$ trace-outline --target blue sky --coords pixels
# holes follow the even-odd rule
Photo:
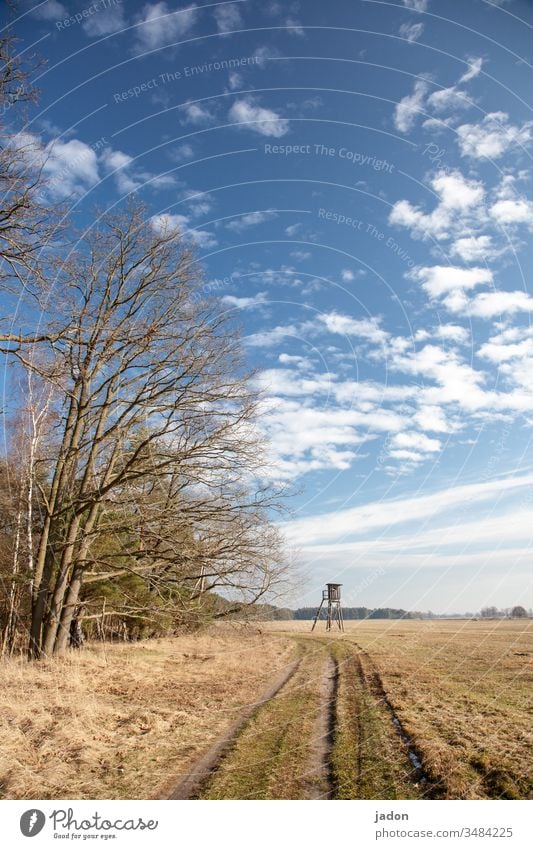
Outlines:
[[[293,601],[313,605],[325,580],[344,582],[346,603],[453,611],[533,603],[530,579],[533,465],[528,451],[533,417],[530,269],[532,264],[533,192],[529,171],[533,125],[530,106],[532,3],[445,0],[257,2],[205,3],[145,2],[22,1],[13,23],[25,49],[38,51],[49,63],[37,75],[42,97],[25,130],[46,152],[51,195],[69,202],[80,225],[90,223],[95,206],[117,207],[133,193],[150,205],[152,227],[180,226],[195,243],[209,290],[242,324],[247,352],[266,394],[260,423],[270,441],[270,474],[298,489],[285,534],[298,551],[305,582]]]

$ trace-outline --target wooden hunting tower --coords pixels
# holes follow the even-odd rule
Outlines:
[[[344,628],[341,604],[341,589],[342,584],[332,583],[327,583],[326,588],[322,592],[322,600],[315,616],[311,630],[313,631],[320,616],[323,606],[327,602],[326,630],[330,631],[335,620],[340,630],[344,632]]]

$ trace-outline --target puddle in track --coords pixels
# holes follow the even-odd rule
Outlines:
[[[362,679],[367,680],[369,684],[374,690],[378,699],[382,702],[390,714],[391,718],[396,730],[406,749],[409,760],[414,769],[414,774],[413,778],[421,785],[429,785],[432,783],[429,776],[425,770],[422,761],[415,748],[411,737],[405,730],[396,712],[387,695],[380,675],[367,652],[359,647],[360,657],[359,659]],[[371,681],[369,682],[361,661],[361,657],[365,658],[370,670]]]

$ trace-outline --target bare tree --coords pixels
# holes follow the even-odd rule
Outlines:
[[[190,597],[221,586],[251,601],[264,595],[275,582],[281,551],[264,512],[272,499],[266,491],[249,496],[244,485],[260,462],[257,437],[252,426],[257,402],[244,367],[238,338],[215,304],[196,298],[198,269],[189,249],[176,232],[156,233],[145,221],[144,210],[138,209],[107,219],[88,236],[71,262],[61,261],[62,302],[56,302],[46,324],[45,337],[56,339],[40,346],[38,361],[33,347],[15,352],[20,364],[54,386],[55,395],[62,400],[55,411],[58,421],[56,454],[48,484],[40,489],[45,514],[35,559],[31,649],[34,657],[64,651],[84,578],[112,576],[131,570],[150,579],[154,589],[177,582],[190,587]],[[98,551],[102,528],[121,542],[117,550]],[[179,551],[175,539],[184,541],[185,526],[190,536]]]
[[[5,522],[11,525],[9,555],[4,557],[4,563],[10,563],[9,574],[4,568],[3,581],[5,619],[2,653],[12,653],[15,646],[18,626],[19,632],[24,630],[24,618],[20,614],[21,608],[27,611],[33,583],[34,567],[34,536],[39,527],[39,518],[35,509],[38,502],[35,483],[44,430],[49,422],[48,415],[50,387],[44,384],[38,385],[32,373],[26,373],[24,385],[20,386],[18,393],[24,400],[7,429],[9,440],[9,454],[4,464],[4,477],[2,483],[2,506]]]
[[[45,157],[36,138],[25,129],[25,106],[36,101],[37,93],[31,82],[31,76],[34,66],[17,54],[17,41],[10,34],[0,37],[0,286],[3,296],[5,313],[11,318],[0,327],[0,343],[16,343],[42,340],[42,334],[27,326],[41,310],[43,300],[49,298],[51,282],[48,264],[48,249],[58,238],[63,229],[60,210],[46,195]]]

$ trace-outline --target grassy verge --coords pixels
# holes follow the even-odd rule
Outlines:
[[[68,658],[33,664],[17,659],[0,664],[0,798],[20,799],[25,798],[148,798],[158,795],[163,785],[186,771],[236,717],[244,705],[257,698],[271,679],[294,657],[294,642],[287,638],[229,628],[216,628],[206,634],[107,647],[93,646]]]

